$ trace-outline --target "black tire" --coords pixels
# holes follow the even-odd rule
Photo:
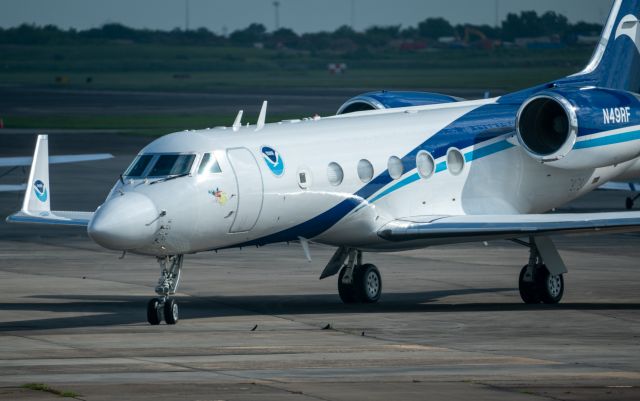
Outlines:
[[[156,298],[150,299],[147,305],[147,320],[150,325],[159,325],[160,323],[160,318],[159,313],[158,306],[161,302]]]
[[[534,281],[528,282],[523,280],[526,272],[528,268],[528,265],[525,265],[522,269],[519,276],[519,291],[521,298],[525,304],[536,304],[540,303],[540,299],[538,294],[536,282]]]
[[[545,265],[541,265],[536,271],[535,278],[538,296],[541,301],[546,304],[555,304],[559,303],[563,296],[564,290],[564,282],[562,274],[554,276],[551,274]]]
[[[338,282],[338,292],[341,299],[343,303],[348,304],[352,304],[357,302],[357,301],[353,284],[344,284],[342,281],[346,271],[346,267],[344,267],[339,271]]]
[[[178,322],[179,318],[179,311],[177,302],[173,299],[170,298],[165,301],[164,307],[164,314],[165,322],[170,325],[174,325]]]
[[[627,210],[629,210],[633,209],[634,205],[634,200],[632,198],[628,197],[626,200],[625,205]]]
[[[375,265],[371,264],[365,264],[356,268],[354,274],[354,282],[356,298],[359,302],[366,303],[376,303],[380,299],[382,292],[382,280],[379,271]]]

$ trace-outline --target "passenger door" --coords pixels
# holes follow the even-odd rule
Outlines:
[[[250,231],[255,225],[260,215],[263,202],[263,182],[261,172],[254,156],[247,148],[235,148],[227,150],[228,159],[234,171],[237,186],[238,206],[235,215],[234,220],[229,231],[231,233],[237,233]]]

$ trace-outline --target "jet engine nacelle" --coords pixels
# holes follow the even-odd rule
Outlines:
[[[640,153],[640,140],[632,140],[635,130],[630,127],[640,124],[640,102],[636,95],[629,92],[599,88],[584,88],[582,89],[555,89],[539,93],[524,102],[518,112],[516,119],[516,129],[518,141],[531,157],[541,162],[558,168],[571,169],[597,168],[617,164],[636,158]]]
[[[361,111],[387,109],[416,106],[457,102],[465,99],[463,99],[438,93],[399,91],[379,91],[361,94],[345,102],[339,109],[337,113],[338,115]]]

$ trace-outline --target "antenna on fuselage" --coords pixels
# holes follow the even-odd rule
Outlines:
[[[268,103],[267,101],[263,101],[262,107],[258,118],[256,131],[258,131],[264,128],[265,124],[267,107]]]
[[[237,131],[241,128],[242,122],[243,110],[239,110],[232,127],[233,129],[233,131]]]

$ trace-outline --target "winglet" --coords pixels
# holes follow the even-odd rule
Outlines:
[[[239,110],[239,111],[234,122],[232,127],[234,132],[239,130],[241,128],[242,122],[243,110]]]
[[[41,214],[50,212],[50,201],[49,170],[48,139],[48,135],[38,135],[34,154],[26,189],[22,208],[22,212],[29,214]]]
[[[257,124],[257,127],[255,131],[258,131],[264,128],[265,124],[267,107],[268,103],[267,101],[263,101],[262,107],[259,116]]]

